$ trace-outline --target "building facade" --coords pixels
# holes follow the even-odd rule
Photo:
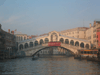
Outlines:
[[[86,30],[89,28],[85,27],[79,27],[75,28],[66,30],[60,32],[60,34],[67,36],[78,38],[83,39],[85,39],[86,35]]]
[[[0,38],[1,36],[0,40],[1,38],[0,43],[1,44],[0,47],[2,46],[4,48],[0,48],[1,52],[2,50],[6,56],[4,57],[6,58],[10,58],[11,55],[14,55],[12,54],[16,52],[16,39],[14,34],[9,32],[10,31],[7,32],[2,29],[1,28],[1,23],[0,26]]]

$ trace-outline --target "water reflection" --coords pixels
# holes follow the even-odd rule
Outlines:
[[[22,58],[13,59],[1,62],[0,63],[0,75],[5,74],[7,74],[12,75],[10,74],[17,75],[26,75],[24,74],[31,75],[100,75],[100,63],[96,62],[89,61],[83,60],[78,60],[73,58],[73,57],[60,56],[56,56],[44,57],[43,59],[43,56],[41,57],[37,60],[34,60],[33,62],[32,57],[28,57]]]

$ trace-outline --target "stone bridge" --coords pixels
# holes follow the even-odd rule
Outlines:
[[[51,32],[50,32],[44,36],[42,36],[35,38],[30,39],[22,41],[18,43],[18,55],[20,55],[31,56],[45,48],[49,47],[48,44],[48,42],[61,42],[60,48],[61,47],[65,48],[69,50],[75,54],[76,54],[78,49],[87,49],[91,48],[91,43],[89,41],[77,38],[66,36],[62,35],[58,32],[57,31],[53,31]]]

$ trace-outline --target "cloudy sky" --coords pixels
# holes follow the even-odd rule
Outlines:
[[[3,28],[6,32],[9,29],[13,30],[17,29],[17,31],[19,31],[25,34],[32,35],[39,35],[45,33],[47,33],[54,30],[59,31],[61,31],[77,27],[81,27],[86,26],[84,27],[89,27],[89,23],[93,23],[94,20],[100,20],[100,0],[0,0],[0,22],[2,25],[2,30]]]

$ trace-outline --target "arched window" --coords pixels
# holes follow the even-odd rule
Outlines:
[[[45,38],[45,43],[48,43],[49,41],[49,39],[47,38]]]
[[[30,42],[30,47],[33,47],[33,42]]]
[[[79,42],[77,40],[75,43],[75,46],[79,46]]]
[[[65,41],[65,44],[69,44],[69,40],[67,38]]]
[[[38,45],[38,41],[35,41],[35,46],[37,46]]]
[[[26,40],[26,37],[24,37],[24,40]]]
[[[60,40],[61,43],[64,43],[64,39],[62,37]]]
[[[43,39],[40,40],[40,45],[43,44]]]
[[[80,45],[80,47],[84,48],[84,44],[83,41]]]
[[[21,44],[20,43],[19,49],[22,50],[23,49],[23,45]]]
[[[74,41],[72,39],[70,42],[71,45],[74,45]]]
[[[28,43],[25,43],[25,48],[28,48]]]
[[[86,48],[89,49],[89,44],[86,44]]]
[[[56,41],[58,40],[58,37],[56,33],[52,33],[51,36],[51,41],[55,42]]]

